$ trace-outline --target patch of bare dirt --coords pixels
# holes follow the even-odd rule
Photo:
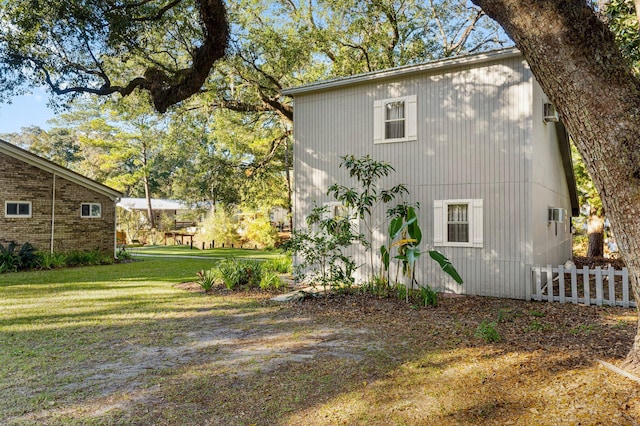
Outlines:
[[[604,268],[611,267],[615,269],[619,270],[627,266],[622,259],[616,258],[594,257],[586,257],[574,256],[572,259],[577,268],[582,268],[586,266],[590,268],[600,267]]]
[[[635,336],[635,311],[618,308],[530,302],[479,297],[440,297],[437,307],[417,307],[395,299],[385,299],[366,294],[323,296],[277,306],[269,300],[270,294],[251,292],[235,293],[218,286],[203,298],[240,298],[249,304],[241,308],[232,303],[205,311],[199,309],[184,319],[185,327],[171,345],[131,345],[118,360],[95,367],[91,385],[104,388],[97,398],[81,406],[60,408],[30,414],[19,420],[46,423],[52,419],[69,418],[116,424],[289,424],[294,425],[375,424],[455,425],[500,424],[639,424],[640,418],[640,386],[599,367],[597,359],[620,365]],[[499,342],[489,343],[478,330],[488,324],[499,334]],[[176,286],[189,292],[203,292],[197,283],[183,283]],[[215,309],[225,309],[224,314],[217,314]]]

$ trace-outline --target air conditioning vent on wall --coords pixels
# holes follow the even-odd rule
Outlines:
[[[548,208],[548,221],[551,222],[561,222],[561,223],[565,222],[566,212],[566,210],[562,208]]]
[[[549,103],[544,103],[543,114],[543,118],[545,122],[558,122],[559,120],[559,116],[553,104]]]

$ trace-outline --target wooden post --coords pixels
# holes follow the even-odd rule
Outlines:
[[[571,287],[572,301],[573,305],[578,303],[578,299],[577,278],[577,270],[575,265],[574,264],[571,268]]]
[[[559,302],[561,303],[565,303],[565,273],[564,268],[561,264],[558,269],[559,285]]]
[[[583,272],[583,281],[584,299],[584,303],[588,306],[590,306],[591,302],[590,293],[589,274],[589,270],[588,266],[584,266],[582,270]]]
[[[609,264],[609,267],[607,271],[608,282],[609,304],[611,306],[616,306],[615,285],[615,271]]]
[[[628,270],[626,267],[622,269],[622,281],[623,289],[622,287],[623,297],[623,307],[627,308],[630,306],[629,301],[629,285]]]
[[[547,286],[548,302],[552,303],[554,300],[554,292],[553,275],[552,266],[548,264],[546,270]]]
[[[602,306],[603,304],[603,283],[602,270],[600,266],[597,266],[595,270],[596,272],[595,276],[596,278],[596,302],[597,306]]]

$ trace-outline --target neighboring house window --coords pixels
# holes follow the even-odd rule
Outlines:
[[[483,247],[483,201],[480,199],[465,199],[461,200],[434,200],[434,245],[439,246],[466,247]]]
[[[350,209],[339,202],[326,202],[322,205],[328,208],[327,218],[350,218],[351,226],[351,230],[355,233],[359,233],[359,222],[354,209]]]
[[[5,201],[5,217],[14,218],[32,218],[32,208],[31,202],[17,201]]]
[[[86,218],[97,218],[101,217],[101,204],[97,203],[82,203],[81,206],[81,217]]]
[[[409,141],[417,139],[417,97],[414,95],[390,99],[380,100],[374,102],[374,143],[385,143]]]

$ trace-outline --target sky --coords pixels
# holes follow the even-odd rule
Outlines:
[[[14,97],[11,104],[4,103],[0,105],[0,134],[7,133],[20,132],[22,127],[37,126],[46,129],[50,127],[46,122],[54,116],[53,111],[47,107],[48,94],[42,89],[35,89],[32,94]]]

